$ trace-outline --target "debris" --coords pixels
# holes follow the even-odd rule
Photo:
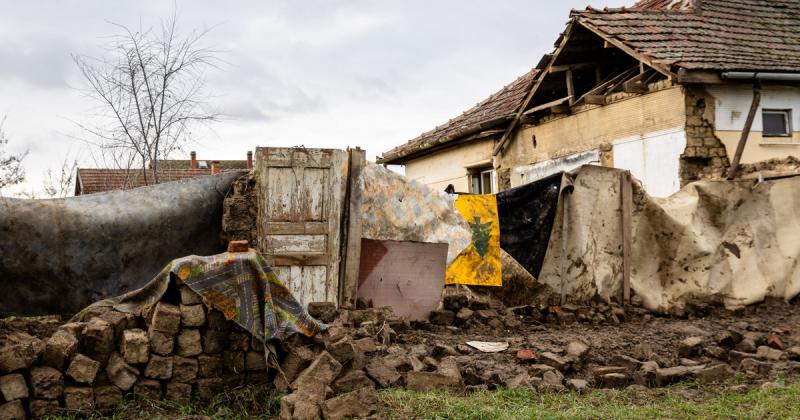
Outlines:
[[[92,385],[99,370],[101,365],[100,363],[82,354],[77,354],[70,363],[66,372],[67,376],[76,382],[89,385]]]
[[[471,341],[467,341],[466,344],[482,352],[487,353],[495,353],[504,351],[508,349],[509,345],[507,342],[489,342]]]
[[[324,402],[322,408],[322,412],[325,419],[337,420],[351,418],[361,418],[368,417],[376,411],[378,401],[378,397],[373,388],[359,388],[361,389],[329,399]]]
[[[728,364],[718,364],[696,371],[695,376],[698,382],[706,384],[711,383],[720,383],[728,380],[734,377],[735,372]]]

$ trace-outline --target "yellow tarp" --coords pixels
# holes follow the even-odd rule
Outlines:
[[[492,195],[461,195],[455,202],[455,206],[463,218],[469,223],[472,233],[472,241],[469,246],[462,251],[448,267],[445,276],[445,284],[459,284],[485,286],[502,286],[501,260],[500,253],[500,233],[496,197]]]

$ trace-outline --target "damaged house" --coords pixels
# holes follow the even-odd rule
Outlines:
[[[551,174],[589,164],[629,170],[653,196],[668,196],[692,180],[724,178],[734,160],[740,139],[746,139],[739,157],[742,164],[796,155],[800,146],[800,89],[800,36],[795,29],[800,23],[797,1],[643,0],[629,8],[573,11],[551,54],[546,54],[535,68],[463,114],[377,158],[379,163],[405,165],[406,175],[439,190],[451,185],[459,192],[492,193],[541,179]]]

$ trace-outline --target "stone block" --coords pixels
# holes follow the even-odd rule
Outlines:
[[[280,418],[283,420],[314,420],[322,418],[320,406],[318,401],[311,400],[310,401],[306,395],[299,393],[295,393],[282,397],[280,401]]]
[[[66,372],[67,376],[76,381],[74,382],[91,385],[92,385],[101,366],[100,363],[82,354],[76,354],[70,363]]]
[[[203,378],[217,377],[222,374],[223,362],[222,357],[218,355],[200,354],[197,359],[198,361],[198,377]]]
[[[263,351],[251,351],[246,353],[245,360],[245,370],[250,371],[258,371],[266,369],[266,360],[265,355]]]
[[[356,351],[354,346],[349,338],[346,337],[334,343],[327,346],[327,351],[338,361],[342,364],[344,364],[352,360],[355,356]]]
[[[3,345],[0,348],[0,373],[7,373],[29,368],[37,361],[44,350],[45,346],[41,340],[25,333],[17,332],[6,335]]]
[[[184,383],[172,381],[166,384],[166,400],[174,402],[181,405],[187,405],[191,402],[192,392],[192,388],[191,384]]]
[[[25,410],[23,405],[20,400],[16,400],[0,405],[0,420],[24,420],[27,418]]]
[[[219,331],[230,331],[232,322],[226,319],[223,313],[217,310],[210,310],[207,315],[208,328],[212,330]]]
[[[373,358],[366,363],[366,374],[381,388],[387,388],[397,383],[401,377],[399,372],[382,358]]]
[[[60,397],[63,391],[64,381],[62,373],[54,368],[46,367],[37,367],[30,370],[30,381],[32,392],[34,397],[40,399],[56,399]]]
[[[24,377],[20,374],[9,374],[4,376],[0,377],[0,393],[6,401],[11,401],[19,399],[28,398],[29,394],[28,388]]]
[[[310,398],[320,400],[324,399],[326,389],[340,373],[341,369],[341,364],[326,351],[322,351],[317,357],[306,369],[301,372],[291,385],[292,390],[306,395]]]
[[[375,413],[378,403],[378,397],[374,390],[370,388],[361,388],[355,391],[329,399],[322,404],[323,418],[328,419],[335,420],[355,418],[365,418]]]
[[[183,285],[179,288],[180,294],[181,304],[186,305],[196,305],[202,303],[202,297],[197,293],[187,286]]]
[[[720,383],[728,380],[734,377],[735,373],[733,369],[728,364],[719,364],[699,370],[695,373],[695,377],[698,382],[703,384]]]
[[[156,355],[151,355],[148,363],[144,371],[144,376],[152,379],[167,380],[173,377],[173,357],[168,357]]]
[[[181,331],[176,340],[177,344],[176,355],[184,357],[189,357],[196,356],[202,353],[202,343],[200,331],[196,329],[185,329]]]
[[[229,333],[228,340],[228,349],[235,351],[249,351],[250,334],[245,332],[234,332]]]
[[[125,362],[121,355],[115,352],[110,357],[106,369],[106,373],[110,381],[119,388],[124,391],[130,390],[136,382],[139,374],[139,370]]]
[[[190,383],[197,378],[198,370],[198,363],[197,359],[174,356],[173,359],[173,363],[172,380],[177,382]]]
[[[174,350],[175,338],[174,336],[163,332],[151,330],[148,331],[148,335],[152,352],[162,356],[167,356],[172,354]]]
[[[118,341],[122,338],[123,331],[128,327],[128,314],[123,313],[113,310],[109,310],[97,317],[109,323],[114,331],[115,340]]]
[[[122,392],[116,385],[100,385],[94,387],[95,403],[95,407],[96,409],[104,412],[114,410],[122,400],[123,397]]]
[[[71,386],[64,389],[64,400],[65,408],[70,411],[87,412],[93,409],[94,405],[94,395],[92,387],[73,387]]]
[[[36,399],[28,401],[28,405],[31,417],[36,419],[41,418],[53,417],[59,415],[59,402],[56,400],[39,400]]]
[[[158,331],[173,335],[177,334],[179,330],[181,322],[181,310],[176,306],[162,302],[156,303],[150,327],[153,331]]]
[[[230,372],[237,373],[245,373],[245,353],[242,351],[224,351],[223,354],[223,359],[225,368]]]
[[[159,381],[151,379],[141,379],[136,382],[133,388],[134,395],[136,399],[152,400],[157,401],[162,399],[162,387]]]
[[[181,317],[181,322],[184,327],[201,327],[205,325],[206,321],[206,314],[205,307],[200,304],[196,305],[180,305]]]
[[[222,378],[205,378],[197,380],[196,384],[198,397],[203,401],[208,401],[212,399],[224,389],[224,384]]]
[[[203,333],[203,352],[210,354],[217,354],[227,349],[228,345],[228,332],[209,329]]]
[[[115,348],[115,335],[113,327],[107,322],[98,318],[94,318],[87,323],[83,332],[83,341],[82,345],[84,353],[92,359],[104,364],[108,361],[111,354]]]
[[[149,339],[146,332],[140,329],[132,329],[128,330],[124,330],[120,346],[122,355],[126,363],[133,364],[148,363],[150,352],[150,346]]]
[[[65,329],[58,329],[45,342],[45,346],[42,358],[42,365],[52,367],[59,370],[63,369],[66,362],[74,355],[78,348],[79,344],[78,338],[72,331]]]

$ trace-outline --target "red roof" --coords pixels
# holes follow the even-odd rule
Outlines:
[[[153,184],[152,173],[148,170],[148,183],[146,184],[141,170],[107,169],[87,169],[79,168],[77,174],[76,191],[76,195],[83,195],[101,192],[130,189],[144,186],[149,184]],[[202,176],[211,175],[211,169],[164,169],[158,171],[159,179],[159,183],[174,181]]]
[[[399,146],[385,153],[378,159],[378,163],[401,163],[405,157],[441,144],[503,124],[513,117],[515,113],[522,103],[538,71],[532,68],[527,73],[454,119]]]
[[[616,9],[573,11],[573,16],[578,22],[610,39],[619,41],[653,62],[669,67],[674,66],[691,70],[790,72],[800,71],[800,0],[643,0],[628,9]]]

